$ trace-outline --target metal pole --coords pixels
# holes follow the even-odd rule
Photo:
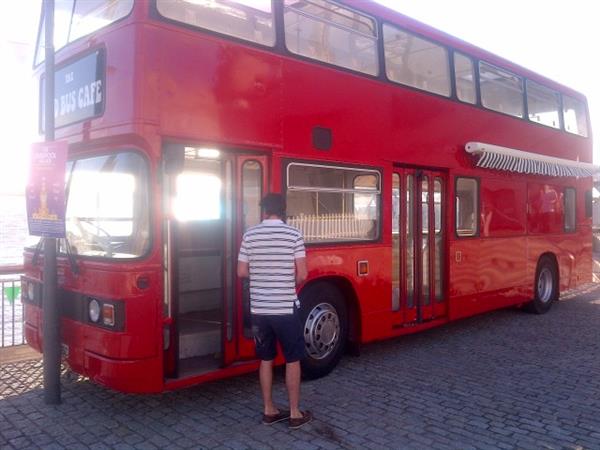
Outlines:
[[[61,361],[60,322],[60,308],[57,295],[57,283],[56,238],[48,238],[44,239],[44,260],[42,301],[43,309],[43,365],[44,399],[45,403],[55,405],[61,403],[61,388],[60,383]],[[54,41],[53,37],[54,27],[54,0],[44,0],[45,46],[45,136],[46,143],[54,141],[54,130],[55,126],[54,117]]]

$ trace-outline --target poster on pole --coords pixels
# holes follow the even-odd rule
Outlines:
[[[26,201],[29,235],[58,238],[65,238],[65,175],[68,147],[68,143],[64,141],[52,141],[54,142],[33,143],[31,149],[29,175],[26,193]]]

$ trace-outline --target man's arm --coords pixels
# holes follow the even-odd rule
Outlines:
[[[237,272],[237,276],[241,278],[248,278],[249,276],[249,263],[244,261],[238,260]]]
[[[303,283],[306,280],[307,276],[307,270],[306,259],[305,257],[295,258],[296,274],[296,284],[299,285]],[[238,270],[239,272],[239,267]]]

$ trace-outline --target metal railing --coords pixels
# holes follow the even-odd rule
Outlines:
[[[1,299],[0,308],[0,347],[6,347],[25,344],[24,329],[24,312],[21,291],[21,285],[20,276],[23,272],[23,266],[0,266],[0,295]]]

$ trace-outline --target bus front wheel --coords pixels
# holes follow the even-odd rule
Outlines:
[[[300,297],[301,306],[300,311],[300,317],[303,328],[306,350],[305,358],[301,361],[303,378],[308,379],[314,379],[322,377],[330,373],[337,364],[343,353],[347,336],[347,311],[343,298],[338,289],[332,284],[321,282],[309,286],[301,292]]]
[[[558,278],[556,264],[548,257],[542,257],[539,262],[536,271],[534,291],[534,298],[527,306],[528,311],[537,314],[542,314],[549,311],[554,301],[558,300]]]

